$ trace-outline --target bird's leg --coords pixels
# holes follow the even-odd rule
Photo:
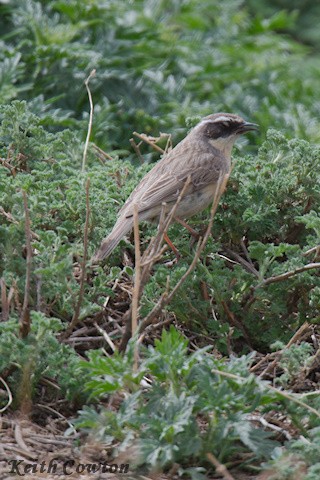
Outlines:
[[[179,260],[181,256],[178,250],[174,245],[168,236],[166,232],[163,237],[166,243],[167,243],[174,253],[177,259],[178,260]]]
[[[192,235],[197,241],[200,237],[199,233],[190,226],[183,220],[177,217],[175,217],[175,221],[177,221],[179,223],[188,230],[191,235]]]

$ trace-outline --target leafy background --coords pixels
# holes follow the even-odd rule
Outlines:
[[[227,363],[230,352],[240,356],[254,350],[267,354],[276,340],[285,344],[305,321],[316,326],[319,321],[320,285],[318,269],[306,270],[280,282],[266,280],[319,261],[320,223],[319,214],[320,188],[320,104],[318,98],[320,33],[318,28],[319,6],[312,2],[216,0],[179,0],[97,1],[93,0],[47,1],[0,1],[0,159],[0,275],[2,282],[1,308],[10,299],[9,316],[3,314],[0,333],[1,370],[14,394],[14,407],[20,410],[26,396],[37,398],[40,380],[47,375],[60,385],[62,398],[73,402],[73,413],[97,393],[92,383],[84,395],[81,380],[89,364],[98,384],[118,369],[126,376],[125,366],[132,367],[130,354],[121,368],[111,364],[96,372],[94,354],[85,369],[78,355],[87,358],[86,347],[75,349],[57,340],[74,314],[79,291],[79,264],[83,255],[83,234],[86,210],[85,181],[90,178],[89,252],[90,256],[113,224],[123,201],[159,155],[142,144],[143,165],[129,143],[133,130],[155,136],[168,131],[175,145],[199,117],[218,111],[233,111],[260,125],[260,134],[242,139],[234,149],[235,167],[216,217],[211,238],[195,271],[163,313],[189,336],[191,332],[215,347],[226,358],[221,362],[237,374],[233,363]],[[179,393],[169,382],[164,393],[174,412],[184,402],[186,417],[177,419],[177,432],[164,432],[158,456],[146,451],[141,463],[165,469],[176,460],[186,468],[206,463],[205,452],[219,430],[213,422],[202,437],[195,427],[202,408],[212,412],[212,404],[195,398],[189,362]],[[80,329],[96,321],[111,333],[103,303],[110,297],[110,310],[122,318],[131,298],[115,287],[115,282],[131,288],[133,277],[133,248],[123,241],[109,260],[94,272],[88,272],[80,314]],[[112,440],[127,443],[141,435],[141,452],[145,441],[158,438],[162,427],[157,413],[149,429],[142,429],[146,419],[145,401],[157,403],[160,398],[157,372],[149,365],[140,369],[156,379],[150,398],[135,399],[139,388],[121,381],[119,390],[129,392],[137,417],[125,418],[126,403],[112,421],[117,434]],[[168,270],[169,252],[156,267],[141,299],[140,316],[146,317],[165,288],[170,275],[170,285],[175,285],[192,260],[194,250],[187,232],[174,224],[169,233],[182,255],[180,262]],[[24,297],[26,264],[25,213],[21,190],[27,193],[34,253],[31,285],[28,294],[33,329],[27,339],[18,338],[18,324]],[[84,82],[93,67],[97,72],[90,85],[95,107],[90,148],[85,172],[81,172],[83,145],[87,132],[89,105]],[[303,356],[299,350],[282,366],[282,383],[286,388],[315,352],[302,345]],[[316,419],[307,422],[301,413],[295,415],[297,429],[302,428],[312,445],[319,443]],[[213,451],[222,462],[232,461],[240,437],[230,434],[225,447]],[[258,400],[259,385],[252,384],[240,399],[245,413],[249,397],[276,407],[272,398]],[[191,433],[199,439],[197,454],[190,464],[186,439]],[[320,459],[310,455],[306,464],[307,479],[315,478]],[[241,446],[253,452],[252,464],[261,464],[261,455],[248,439]],[[192,219],[192,225],[200,231],[207,222],[208,211]],[[154,232],[153,227],[142,225],[142,248]],[[82,424],[96,429],[95,408]],[[113,160],[99,159],[94,144],[109,154]],[[244,437],[241,421],[237,416],[232,428]],[[68,374],[62,375],[58,356],[64,359]],[[113,342],[119,342],[119,332],[111,329]],[[27,382],[32,376],[32,390],[24,393]],[[216,380],[208,376],[196,388]],[[278,452],[268,455],[280,465]],[[15,346],[9,354],[8,345]]]

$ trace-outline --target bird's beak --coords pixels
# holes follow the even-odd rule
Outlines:
[[[246,133],[250,131],[255,131],[259,130],[259,125],[253,123],[245,122],[241,125],[240,125],[237,131],[237,133],[242,134]]]

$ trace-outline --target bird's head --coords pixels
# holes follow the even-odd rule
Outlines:
[[[194,130],[196,134],[199,134],[207,139],[211,145],[220,150],[229,158],[231,155],[231,151],[235,141],[239,136],[248,132],[258,130],[258,125],[253,123],[246,122],[244,119],[237,115],[228,113],[216,113],[203,118],[196,126]]]

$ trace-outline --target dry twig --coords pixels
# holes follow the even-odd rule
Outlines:
[[[320,245],[318,245],[308,250],[301,255],[306,256],[307,256],[311,254],[311,253],[315,253],[315,257],[318,257],[320,254]]]
[[[87,90],[90,106],[90,110],[88,128],[87,135],[86,139],[83,153],[82,168],[82,172],[84,172],[86,163],[87,152],[91,133],[92,128],[93,116],[94,107],[93,104],[91,92],[89,87],[89,83],[91,79],[95,76],[97,70],[93,69],[90,74],[85,81],[85,85]]]
[[[20,448],[26,453],[31,456],[31,455],[36,456],[35,453],[31,452],[25,442],[22,435],[22,431],[19,424],[17,423],[15,424],[14,435],[15,439]]]
[[[137,205],[134,205],[133,211],[134,225],[134,233],[135,255],[135,267],[134,284],[132,300],[132,325],[131,330],[133,336],[137,329],[138,320],[139,300],[140,285],[141,271],[141,263],[140,244],[139,225],[138,214],[138,210]]]
[[[276,352],[272,352],[275,357],[271,363],[260,373],[259,378],[263,378],[274,369],[277,365],[282,356],[283,352],[289,348],[294,344],[298,342],[298,341],[310,327],[310,325],[306,322],[304,322],[304,323],[292,337],[284,348]],[[258,367],[261,363],[261,360],[258,364],[251,368],[250,371],[256,371]]]
[[[15,177],[17,172],[15,167],[12,166],[6,159],[2,158],[0,158],[0,163],[9,170],[11,174]]]
[[[145,318],[139,325],[139,332],[141,332],[154,321],[164,307],[165,306],[170,303],[170,302],[187,278],[194,269],[206,244],[212,229],[213,222],[220,198],[226,186],[229,176],[230,175],[225,175],[224,177],[219,179],[217,187],[211,209],[209,222],[203,239],[199,239],[194,257],[189,267],[172,290],[170,294],[165,291],[151,312]]]
[[[0,281],[1,298],[2,312],[2,321],[7,321],[9,317],[9,302],[7,296],[6,288],[6,284],[4,278],[1,278]]]
[[[2,215],[10,222],[17,225],[19,224],[19,221],[14,218],[10,212],[6,212],[0,205],[0,215]],[[39,240],[40,238],[38,234],[32,231],[31,232],[31,237],[36,240]]]
[[[225,466],[219,462],[215,456],[211,453],[209,451],[206,455],[208,459],[214,466],[218,474],[222,476],[224,480],[234,480],[234,477],[230,474]]]
[[[29,296],[31,281],[32,257],[31,234],[31,227],[29,210],[28,208],[27,195],[25,191],[22,191],[25,216],[25,225],[26,247],[26,274],[25,287],[24,298],[20,320],[20,326],[19,331],[20,337],[25,338],[29,334],[30,330],[30,321],[29,300]]]
[[[0,413],[2,413],[8,409],[11,404],[13,399],[12,394],[7,384],[3,378],[1,376],[0,379],[1,382],[4,386],[7,392],[8,396],[8,401],[6,405],[2,408],[0,409]]]
[[[320,262],[317,263],[312,263],[305,265],[304,266],[288,272],[286,272],[282,274],[270,277],[264,280],[253,288],[256,289],[274,283],[283,281],[293,276],[312,269],[320,268]]]
[[[151,146],[157,151],[163,154],[165,151],[155,143],[155,141],[150,140],[148,136],[144,134],[140,134],[136,132],[133,132],[133,136],[134,135],[143,141]]]
[[[106,159],[113,161],[114,159],[114,158],[102,149],[95,144],[93,143],[92,145],[93,149],[97,152],[97,156],[100,158],[105,160]]]
[[[107,332],[100,327],[95,321],[94,324],[94,325],[99,332],[103,337],[108,344],[114,353],[116,351],[116,347],[110,337]],[[82,343],[83,341],[83,336],[82,338],[80,336]],[[91,337],[92,339],[97,337]]]
[[[151,270],[154,264],[161,256],[163,252],[162,244],[164,236],[169,226],[173,219],[176,210],[191,180],[189,176],[178,197],[176,202],[167,216],[165,216],[165,210],[163,207],[160,217],[157,236],[153,237],[141,260],[141,271],[139,285],[138,303],[141,297],[143,289],[150,276]],[[129,340],[132,334],[131,327],[132,306],[125,315],[125,320],[126,328],[119,347],[119,351],[124,351]],[[140,327],[138,332],[141,332]]]
[[[144,163],[144,159],[142,155],[140,150],[140,146],[142,142],[138,142],[140,143],[138,144],[137,145],[133,138],[129,138],[131,139],[129,140],[132,147],[137,155],[139,159],[142,164]]]
[[[86,214],[84,230],[84,249],[82,262],[81,266],[80,285],[79,293],[78,298],[73,317],[69,326],[62,337],[66,338],[72,333],[72,331],[79,321],[80,310],[83,301],[85,280],[86,276],[86,267],[88,248],[88,237],[90,214],[90,203],[89,196],[90,178],[88,178],[86,182]]]

